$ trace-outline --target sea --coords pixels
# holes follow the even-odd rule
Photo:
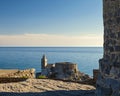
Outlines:
[[[65,62],[72,62],[77,64],[79,71],[80,71],[87,74],[91,76],[93,76],[93,69],[97,69],[99,68],[99,64],[98,62],[103,56],[103,48],[101,47],[0,47],[0,69],[22,69],[35,68],[37,73],[41,71],[41,59],[44,54],[46,55],[48,62],[48,63]]]

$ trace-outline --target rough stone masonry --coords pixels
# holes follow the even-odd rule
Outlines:
[[[102,59],[100,60],[99,61],[99,67],[100,73],[98,77],[97,84],[97,88],[96,95],[99,96],[120,96],[120,0],[103,0],[103,11],[104,27],[104,55]]]

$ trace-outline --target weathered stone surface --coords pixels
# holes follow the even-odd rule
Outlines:
[[[5,71],[7,70],[1,70],[3,71],[1,72],[5,74],[2,74],[1,73],[0,78],[35,78],[35,69],[33,67],[32,69],[20,70],[14,70],[16,71],[9,70]],[[6,72],[7,72],[7,73],[6,74]]]
[[[79,84],[80,83],[66,82],[57,80],[45,79],[28,79],[28,80],[20,82],[15,83],[11,82],[13,83],[4,83],[0,84],[0,96],[95,96],[95,87],[89,85]]]
[[[98,77],[97,84],[97,88],[96,95],[99,96],[120,96],[120,0],[103,0],[103,10],[104,26],[104,53],[103,60],[102,58],[99,62],[100,65],[99,66],[100,73]]]

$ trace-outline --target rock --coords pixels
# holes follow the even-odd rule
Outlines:
[[[14,70],[8,70],[7,71],[5,70],[0,71],[2,72],[0,76],[1,80],[3,78],[35,78],[35,69],[33,68],[31,69],[22,70],[18,70],[12,71]],[[2,74],[3,73],[5,74]]]

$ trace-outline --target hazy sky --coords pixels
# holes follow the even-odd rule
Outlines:
[[[103,31],[102,10],[102,0],[0,0],[0,46],[102,46],[103,40]]]

